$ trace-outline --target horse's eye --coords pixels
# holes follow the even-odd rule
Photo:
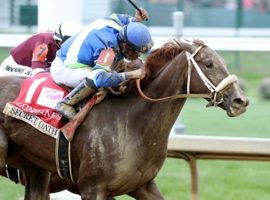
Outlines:
[[[206,65],[207,68],[212,68],[213,67],[213,63],[211,62],[207,62]]]

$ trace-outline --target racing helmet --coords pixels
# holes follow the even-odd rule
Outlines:
[[[130,46],[136,51],[143,53],[145,53],[149,51],[153,46],[153,41],[148,28],[143,24],[138,22],[131,22],[123,27],[119,34],[120,41],[127,43]]]
[[[77,34],[78,33],[83,29],[83,25],[75,21],[66,21],[62,23],[61,23],[57,29],[55,30],[54,37],[55,40],[60,42],[62,43],[68,39],[70,37]]]

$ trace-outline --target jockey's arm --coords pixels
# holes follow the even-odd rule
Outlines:
[[[127,72],[123,72],[119,73],[116,72],[111,70],[111,67],[114,62],[116,56],[114,51],[112,48],[108,48],[101,51],[101,52],[98,59],[97,58],[96,65],[92,68],[94,69],[91,73],[91,77],[87,77],[94,81],[94,83],[97,88],[108,87],[117,87],[122,82],[131,79],[136,79],[140,78],[140,79],[144,78],[145,75],[144,70],[139,69]]]
[[[41,43],[43,44],[38,44],[35,48],[32,55],[32,60],[31,67],[32,69],[41,68],[45,69],[47,66],[46,67],[46,62],[45,62],[47,57],[48,51],[48,45],[45,43]]]
[[[140,69],[134,70],[133,71],[117,73],[116,71],[111,71],[109,72],[105,70],[100,68],[101,69],[97,69],[92,72],[91,77],[87,77],[91,79],[92,79],[96,87],[99,88],[106,87],[104,88],[111,87],[115,87],[119,86],[120,83],[126,80],[133,79],[140,79],[144,78],[145,75],[144,70]]]
[[[125,14],[123,14],[113,13],[111,16],[110,14],[110,18],[112,18],[118,21],[119,21],[124,25],[125,25],[131,22],[141,22],[149,18],[149,14],[148,13],[145,9],[141,8],[140,7],[140,12],[136,10],[135,16],[133,17],[129,15]]]
[[[111,14],[110,17],[111,18],[121,23],[121,24],[125,25],[131,22],[135,22],[136,20],[136,18],[129,15],[124,14],[120,14],[114,13],[115,14]]]

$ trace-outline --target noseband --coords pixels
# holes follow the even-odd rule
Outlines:
[[[182,94],[155,99],[153,99],[145,95],[142,91],[140,85],[140,79],[136,80],[137,89],[138,89],[140,95],[145,99],[152,102],[158,102],[177,99],[182,98],[206,98],[210,99],[210,103],[207,105],[217,107],[220,103],[224,102],[224,91],[230,86],[238,80],[236,76],[234,75],[230,75],[222,80],[217,86],[214,86],[212,82],[207,78],[198,65],[194,58],[199,51],[203,48],[203,46],[199,46],[194,52],[193,54],[186,52],[186,55],[188,63],[188,68],[187,89],[187,94]],[[207,94],[191,94],[190,91],[191,71],[193,65],[194,66],[199,76],[204,83],[204,84],[208,89],[211,92]],[[178,45],[180,44],[177,41]],[[217,97],[219,96],[220,98]]]

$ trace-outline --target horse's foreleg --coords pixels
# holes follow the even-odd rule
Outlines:
[[[115,200],[114,198],[108,197],[107,197],[106,193],[106,189],[105,185],[107,184],[100,184],[90,180],[89,178],[84,178],[84,180],[83,181],[79,180],[77,185],[78,187],[79,192],[82,200]]]
[[[105,191],[100,191],[97,187],[93,186],[89,186],[91,187],[84,187],[82,191],[80,188],[81,199],[84,200],[107,200]]]
[[[51,173],[44,170],[36,166],[32,166],[31,169],[27,170],[24,170],[25,175],[26,179],[25,192],[25,196],[24,200],[49,200],[49,192],[48,190],[50,178]]]
[[[136,190],[128,194],[130,196],[136,199],[137,200],[164,200],[164,199],[161,194],[158,188],[153,180],[152,180]]]
[[[8,140],[2,129],[0,127],[0,169],[1,171],[4,167],[6,163],[6,159],[8,146]]]

